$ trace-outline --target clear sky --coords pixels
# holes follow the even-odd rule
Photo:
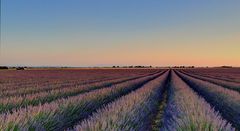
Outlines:
[[[1,0],[1,42],[0,65],[16,65],[39,66],[91,66],[126,65],[148,65],[159,66],[184,65],[207,66],[227,65],[240,66],[240,0],[138,0]]]

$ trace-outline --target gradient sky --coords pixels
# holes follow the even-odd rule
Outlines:
[[[240,0],[186,0],[182,1],[178,0],[1,0],[1,42],[0,65],[16,65],[39,66],[97,66],[120,65],[146,65],[161,66],[184,65],[207,66],[227,65],[240,66]]]

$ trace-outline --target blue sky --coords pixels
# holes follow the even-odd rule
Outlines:
[[[183,1],[175,0],[171,1],[123,0],[87,0],[3,0],[2,2],[1,29],[2,34],[0,64],[9,65],[29,65],[36,66],[40,65],[61,66],[89,66],[120,65],[133,65],[137,64],[148,65],[194,65],[231,65],[240,66],[237,61],[240,57],[239,49],[240,21],[240,1],[234,0],[203,0],[199,1],[187,0]]]

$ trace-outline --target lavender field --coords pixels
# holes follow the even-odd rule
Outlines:
[[[172,131],[235,131],[240,130],[240,68],[216,68],[176,69],[160,69],[154,68],[134,69],[113,69],[41,69],[35,70],[31,69],[27,70],[0,70],[0,130],[3,131],[105,131]]]

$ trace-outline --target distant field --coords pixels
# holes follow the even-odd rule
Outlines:
[[[207,68],[185,69],[99,69],[86,69],[59,69],[3,70],[0,71],[0,130],[12,130],[16,131],[35,130],[59,131],[63,130],[90,131],[111,131],[119,130],[123,131],[134,130],[165,130],[169,131],[180,130],[184,131],[189,130],[193,131],[198,130],[209,130],[213,131],[220,130],[240,130],[240,68]]]

